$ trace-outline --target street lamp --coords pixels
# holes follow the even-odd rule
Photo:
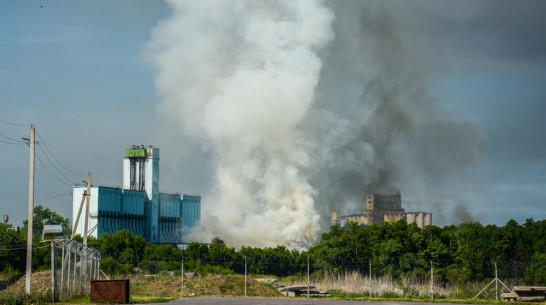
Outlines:
[[[44,225],[42,232],[42,242],[46,242],[49,240],[51,243],[51,267],[52,301],[55,302],[55,288],[56,284],[55,267],[55,252],[54,243],[58,237],[62,236],[63,230],[62,225]]]

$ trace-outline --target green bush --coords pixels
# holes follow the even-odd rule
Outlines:
[[[119,262],[115,259],[111,257],[105,257],[101,259],[100,264],[100,268],[107,274],[111,275],[118,274],[120,270],[120,266]]]
[[[5,269],[0,272],[0,277],[4,279],[8,284],[10,284],[17,280],[23,273],[20,270],[12,268],[12,267],[8,265]]]

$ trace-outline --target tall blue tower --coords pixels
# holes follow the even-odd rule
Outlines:
[[[159,243],[159,149],[151,146],[147,147],[142,146],[134,146],[126,150],[126,155],[123,161],[123,188],[128,190],[145,191],[147,198],[145,203],[144,212],[147,217],[145,223],[146,239],[153,243]]]

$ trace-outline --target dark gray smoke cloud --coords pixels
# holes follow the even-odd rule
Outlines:
[[[333,122],[346,122],[342,129],[338,130],[330,149],[330,160],[314,178],[313,185],[320,185],[319,206],[326,207],[322,213],[336,209],[346,212],[360,212],[363,208],[364,195],[368,192],[388,193],[398,190],[412,202],[413,208],[437,213],[436,204],[448,204],[449,188],[463,184],[469,171],[477,162],[481,145],[481,136],[477,127],[459,115],[443,112],[427,89],[427,85],[437,69],[442,67],[442,55],[429,44],[422,44],[422,38],[417,30],[400,11],[393,10],[382,3],[340,2],[331,2],[337,17],[334,26],[336,37],[324,60],[324,72],[317,90],[322,91],[320,105],[329,112]]]
[[[438,84],[453,75],[497,72],[503,60],[519,67],[522,53],[534,63],[544,61],[544,19],[538,15],[545,2],[528,2],[523,9],[502,1],[460,1],[453,3],[426,1],[304,1],[297,5],[288,1],[269,2],[265,5],[240,1],[234,5],[209,2],[198,4],[172,0],[171,5],[175,13],[155,30],[152,45],[157,71],[156,83],[162,97],[161,112],[180,126],[181,133],[208,147],[213,169],[212,190],[203,198],[211,217],[203,221],[207,233],[222,235],[236,244],[270,244],[308,245],[317,235],[319,221],[323,230],[327,228],[332,210],[346,213],[361,212],[365,193],[401,191],[405,207],[434,213],[435,224],[444,224],[471,219],[475,209],[468,199],[469,193],[481,190],[472,171],[482,160],[482,152],[491,146],[489,135],[502,137],[500,127],[487,131],[457,110],[475,106],[464,100],[456,100],[446,109],[451,97],[436,96]],[[521,22],[528,16],[533,22]]]

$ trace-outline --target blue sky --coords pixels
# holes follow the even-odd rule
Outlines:
[[[155,86],[155,69],[146,52],[153,28],[172,13],[170,7],[161,1],[0,1],[0,121],[0,146],[3,152],[0,161],[0,214],[10,214],[11,223],[20,225],[26,217],[28,200],[28,147],[15,140],[29,136],[29,126],[15,126],[4,122],[22,125],[34,124],[41,139],[37,153],[46,166],[36,159],[36,203],[51,208],[67,218],[71,215],[71,184],[81,182],[90,170],[93,174],[93,181],[102,185],[121,185],[121,162],[125,149],[134,144],[152,144],[161,147],[161,191],[207,194],[212,174],[208,153],[200,141],[182,134],[157,112],[161,98]],[[417,51],[423,50],[427,56],[421,57],[427,69],[426,87],[441,112],[463,119],[479,130],[481,145],[475,163],[464,177],[472,183],[454,185],[451,194],[461,200],[471,220],[502,225],[512,218],[521,223],[527,218],[546,219],[546,39],[543,1],[520,1],[516,3],[500,1],[463,1],[442,5],[435,1],[387,2],[381,4],[396,22],[403,41],[411,41]],[[46,158],[48,148],[62,164],[56,170]],[[328,2],[339,19],[346,8]],[[343,33],[336,33],[337,48],[345,49]],[[444,211],[430,211],[435,214],[457,213],[450,207],[443,207]],[[445,216],[442,225],[461,220]],[[360,75],[364,80],[366,72],[348,72],[349,76]],[[355,87],[334,83],[341,91]],[[364,4],[354,1],[348,3],[361,9]],[[330,62],[325,54],[325,74]]]

